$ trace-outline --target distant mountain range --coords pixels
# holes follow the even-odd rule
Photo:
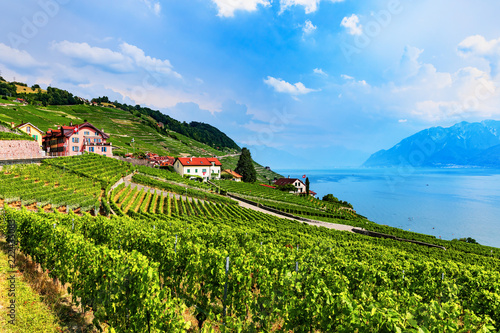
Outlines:
[[[417,167],[451,167],[455,166],[468,167],[477,167],[500,168],[500,121],[492,120],[487,120],[474,123],[462,122],[448,128],[434,127],[421,131],[403,140],[388,150],[381,150],[371,155],[363,165],[365,167],[388,167],[408,164]]]

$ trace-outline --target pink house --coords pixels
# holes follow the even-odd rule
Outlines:
[[[79,125],[61,126],[56,130],[49,129],[43,139],[43,146],[46,151],[48,156],[71,156],[80,155],[84,152],[88,152],[110,157],[113,156],[111,143],[107,143],[106,141],[110,136],[86,121],[85,123]]]

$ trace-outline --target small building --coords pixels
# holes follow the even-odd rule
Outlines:
[[[242,176],[234,171],[230,169],[226,169],[221,172],[221,176],[224,175],[228,175],[232,177],[231,180],[234,181],[238,182],[242,181],[243,176]]]
[[[306,191],[306,187],[305,185],[300,179],[296,178],[280,178],[273,184],[276,186],[292,185],[297,189],[293,192],[289,192],[292,193],[298,193],[298,194],[307,192]]]
[[[182,176],[188,175],[201,177],[205,181],[211,179],[220,179],[221,172],[221,168],[222,164],[217,158],[208,158],[186,157],[180,157],[176,158],[173,166],[175,171]]]
[[[28,122],[29,123],[23,123],[14,127],[13,128],[13,129],[17,129],[33,137],[38,143],[41,149],[42,147],[43,149],[43,140],[44,132],[42,131],[34,125]],[[14,122],[10,124],[14,125]]]
[[[112,157],[112,144],[105,141],[110,138],[110,136],[86,121],[85,123],[79,125],[59,126],[57,130],[49,129],[43,139],[43,146],[48,156],[71,156],[80,155],[84,152],[94,153],[105,156]]]
[[[156,166],[162,167],[173,166],[174,162],[175,162],[175,158],[171,156],[159,156],[158,154],[150,153],[146,153],[146,159],[148,160],[151,165]]]

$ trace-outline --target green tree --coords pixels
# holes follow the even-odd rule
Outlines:
[[[328,194],[324,196],[323,196],[322,200],[324,201],[336,203],[337,202],[339,202],[338,198],[337,198],[332,194]]]
[[[286,192],[295,192],[296,190],[295,186],[291,184],[287,184],[285,185],[280,185],[276,187],[278,190]]]
[[[308,176],[305,181],[306,191],[306,195],[309,196],[310,194],[310,182]]]
[[[253,164],[250,151],[245,146],[242,151],[236,167],[235,171],[243,177],[243,182],[255,182],[257,178],[257,174]]]

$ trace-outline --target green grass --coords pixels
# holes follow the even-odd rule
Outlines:
[[[6,243],[3,239],[0,244],[2,249],[0,252],[0,316],[0,331],[5,333],[24,332],[28,333],[37,332],[61,332],[57,317],[53,313],[40,299],[40,295],[31,288],[29,284],[25,282],[22,274],[16,268],[15,279],[15,297],[9,297],[9,287],[10,283],[7,279],[11,276],[6,249]],[[10,323],[11,318],[7,316],[7,309],[9,302],[15,298],[15,312],[16,318],[14,324]]]

